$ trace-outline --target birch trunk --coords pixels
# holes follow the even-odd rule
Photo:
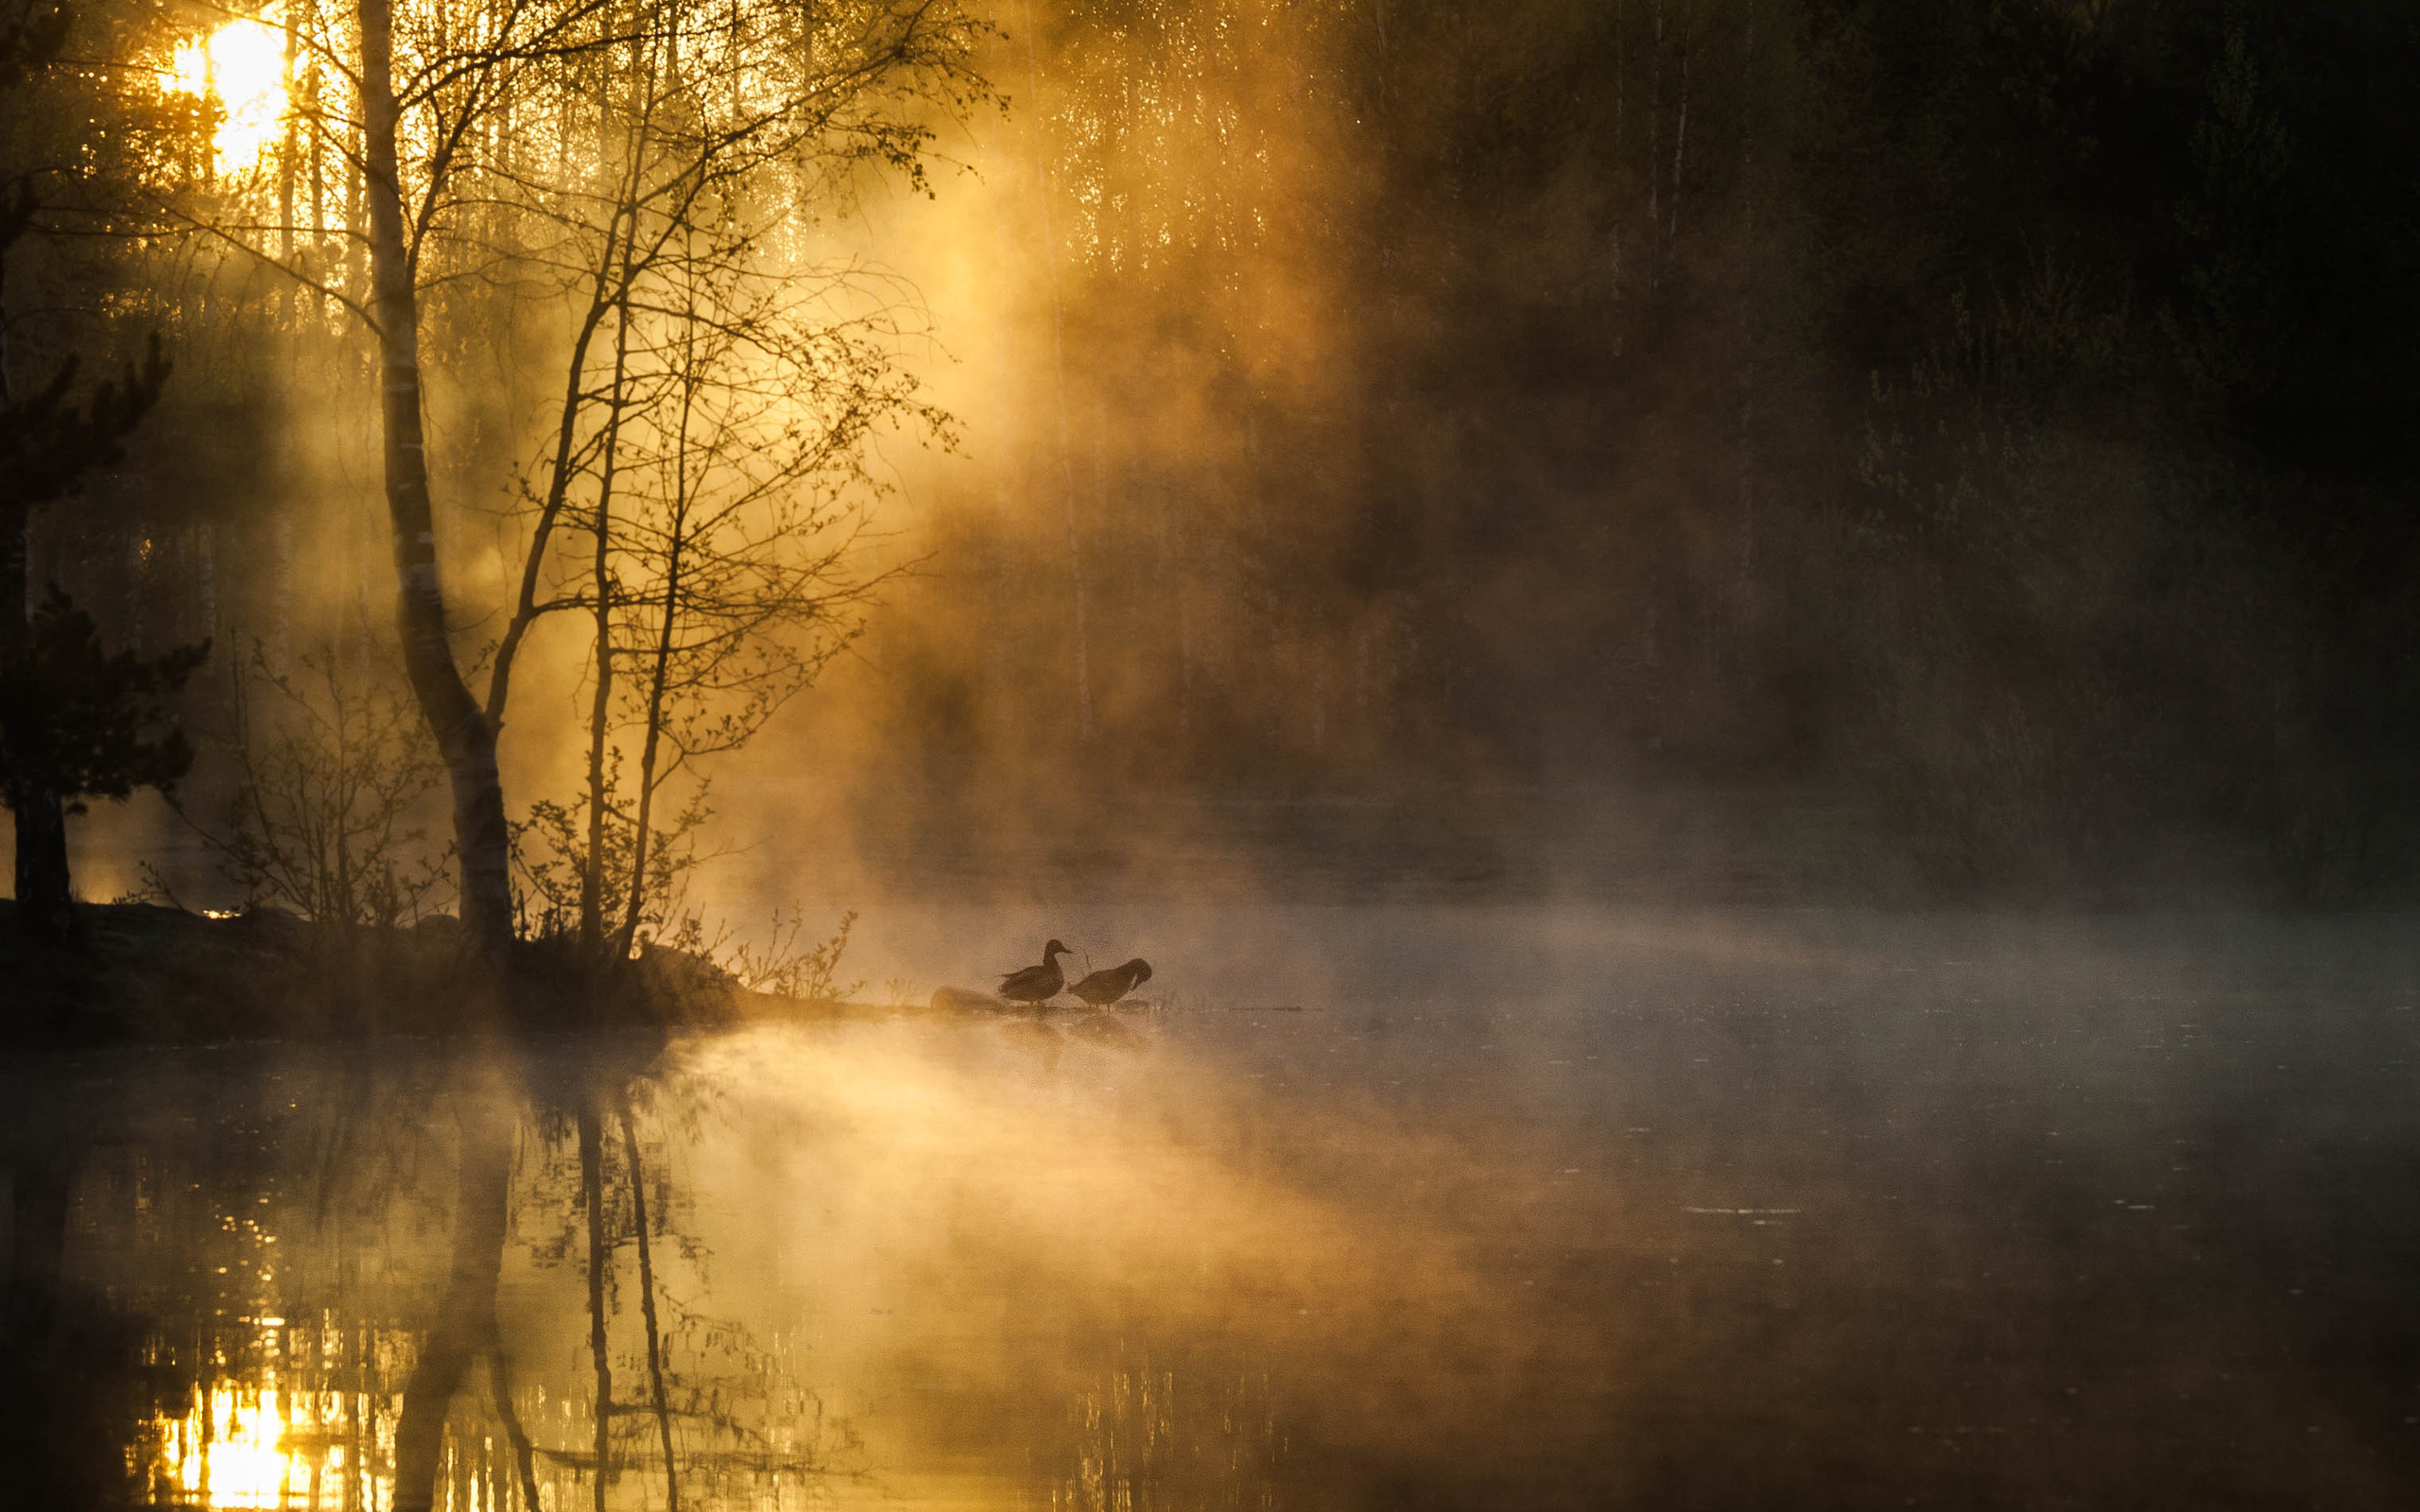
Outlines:
[[[1681,23],[1679,98],[1677,112],[1667,253],[1676,253],[1681,219],[1682,186],[1688,120],[1692,14],[1688,0],[1683,0]]]
[[[611,515],[627,369],[629,316],[627,268],[624,301],[618,312],[613,386],[599,476],[592,569],[596,679],[590,717],[588,847],[582,872],[579,927],[582,950],[592,955],[602,950],[605,936],[603,858],[608,802],[607,762],[614,662],[613,635],[614,586],[611,566]]]
[[[627,959],[643,918],[651,838],[652,800],[657,785],[657,774],[682,590],[689,517],[689,496],[684,476],[675,484],[676,503],[671,524],[662,618],[650,670],[638,782],[631,881],[624,919],[614,949],[614,959]],[[685,400],[678,435],[680,446],[685,451],[690,413]]]
[[[694,322],[683,332],[682,366],[683,392],[673,438],[674,469],[662,619],[650,668],[638,782],[631,881],[627,909],[614,958],[627,959],[643,915],[651,833],[653,794],[658,784],[657,774],[683,579],[693,503],[687,461],[698,392]]]
[[[423,428],[413,259],[406,245],[397,146],[399,109],[392,86],[391,0],[358,0],[362,58],[360,89],[365,129],[364,197],[368,202],[369,249],[380,352],[385,488],[399,594],[398,620],[407,678],[447,767],[460,871],[460,918],[474,951],[500,958],[511,940],[507,826],[493,730],[460,675],[447,636],[444,599],[439,574]]]

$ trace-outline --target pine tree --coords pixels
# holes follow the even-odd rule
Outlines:
[[[17,816],[16,885],[21,927],[45,939],[62,938],[73,932],[63,819],[82,811],[87,798],[125,799],[143,786],[170,790],[191,766],[194,751],[169,721],[165,705],[208,656],[208,642],[186,645],[151,660],[104,646],[95,621],[54,585],[31,619],[0,624],[0,766],[8,800]],[[47,813],[29,814],[40,803]]]
[[[104,650],[95,624],[54,585],[37,610],[32,600],[28,534],[35,508],[71,494],[89,472],[119,460],[122,443],[156,404],[170,370],[155,335],[143,360],[77,398],[78,364],[64,359],[46,383],[20,397],[9,370],[5,275],[9,249],[35,229],[41,204],[30,175],[0,184],[0,796],[15,817],[14,881],[20,928],[33,938],[55,942],[72,936],[75,925],[65,846],[65,818],[92,796],[124,798],[141,786],[169,786],[189,767],[193,753],[179,734],[147,735],[165,719],[164,705],[207,655],[207,644],[178,648],[153,661]],[[0,92],[54,61],[68,31],[64,10],[36,12],[0,33]]]
[[[72,400],[76,365],[64,362],[50,383],[20,403],[0,389],[0,794],[15,818],[14,881],[20,928],[34,937],[57,942],[74,933],[64,821],[89,797],[125,798],[140,786],[168,787],[190,766],[192,752],[180,734],[146,735],[165,718],[164,704],[207,656],[208,643],[180,647],[151,661],[103,648],[96,625],[53,584],[37,609],[30,593],[28,534],[34,508],[71,493],[88,471],[117,460],[121,442],[155,404],[169,369],[155,338],[144,362],[95,387],[82,405]]]

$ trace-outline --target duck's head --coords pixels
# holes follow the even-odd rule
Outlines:
[[[1152,970],[1147,961],[1137,957],[1129,961],[1121,970],[1131,975],[1132,981],[1137,985],[1149,980],[1152,975]]]
[[[1063,954],[1072,954],[1071,949],[1057,939],[1050,939],[1045,949],[1046,963],[1051,960],[1057,955]]]

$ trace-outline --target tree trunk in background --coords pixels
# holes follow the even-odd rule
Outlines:
[[[1655,0],[1652,15],[1648,109],[1647,180],[1648,190],[1646,251],[1649,261],[1648,284],[1651,295],[1659,287],[1662,266],[1661,155],[1662,96],[1665,22],[1663,0]]]
[[[399,594],[398,617],[407,677],[448,768],[460,871],[460,918],[474,949],[492,958],[501,955],[511,939],[507,827],[493,730],[460,677],[447,636],[424,452],[413,268],[406,242],[397,151],[398,106],[392,91],[390,0],[359,0],[369,246],[381,361],[385,483]]]
[[[1614,95],[1613,159],[1618,164],[1625,161],[1627,122],[1627,71],[1625,16],[1627,0],[1616,0],[1612,17],[1614,58],[1612,81]],[[1608,278],[1609,296],[1616,318],[1620,312],[1623,296],[1622,221],[1618,215],[1610,218],[1607,240]],[[1619,356],[1621,349],[1621,331],[1617,318],[1611,335],[1613,354]]]
[[[15,828],[14,887],[20,932],[32,938],[57,944],[74,937],[76,923],[65,839],[64,807],[57,793],[20,763],[9,774],[11,811]]]
[[[1737,586],[1740,638],[1743,653],[1755,635],[1759,611],[1756,501],[1756,404],[1758,378],[1758,348],[1754,300],[1757,224],[1753,105],[1742,117],[1740,159],[1744,258],[1739,290],[1743,350],[1739,430],[1737,546]],[[1742,75],[1749,80],[1753,100],[1758,18],[1754,1],[1747,7]]]
[[[126,648],[140,654],[147,638],[147,550],[149,535],[147,523],[137,513],[127,532],[124,559],[123,632]]]
[[[297,168],[298,147],[303,116],[300,111],[288,111],[279,149],[279,252],[281,261],[291,266],[295,251]],[[290,3],[285,8],[280,86],[289,101],[298,96],[296,68],[303,19],[301,8]],[[299,284],[286,292],[288,319],[300,312],[303,298]]]
[[[1194,626],[1192,612],[1192,584],[1196,566],[1192,538],[1184,522],[1175,518],[1176,485],[1163,478],[1160,487],[1164,529],[1171,538],[1169,547],[1169,576],[1177,618],[1178,726],[1180,734],[1189,738],[1192,730],[1195,668]]]
[[[64,806],[26,740],[2,741],[11,754],[8,769],[0,774],[14,821],[14,894],[20,933],[29,938],[57,944],[73,937],[75,922],[65,841]],[[31,509],[20,501],[0,501],[0,638],[22,637],[31,617],[29,529]],[[13,399],[6,373],[5,351],[0,351],[0,405]]]
[[[204,522],[196,528],[194,550],[197,580],[196,611],[199,626],[199,638],[211,640],[214,648],[220,643],[215,554],[215,526]]]
[[[1624,25],[1628,0],[1616,0],[1613,11],[1614,72],[1614,157],[1617,163],[1621,162],[1626,143],[1626,91],[1627,87],[1626,31]]]
[[[1035,183],[1053,313],[1053,352],[1058,437],[1058,468],[1073,590],[1076,649],[1075,667],[1081,738],[1089,745],[1096,733],[1089,656],[1087,589],[1073,483],[1064,352],[1063,303],[1060,283],[1057,247],[1050,210],[1050,187],[1039,129],[1032,129]],[[1029,92],[1038,117],[1039,86],[1031,5],[1028,4],[1025,14]]]
[[[1679,48],[1680,88],[1676,124],[1668,241],[1668,252],[1676,254],[1681,220],[1682,186],[1688,118],[1692,11],[1688,0],[1683,0]]]

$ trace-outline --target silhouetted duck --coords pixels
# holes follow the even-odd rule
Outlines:
[[[1136,957],[1117,967],[1094,971],[1068,988],[1074,995],[1097,1007],[1109,1006],[1134,990],[1152,976],[1152,970],[1144,959]]]
[[[1003,978],[997,993],[1000,997],[1013,1002],[1040,1004],[1057,994],[1064,985],[1063,973],[1055,962],[1058,955],[1072,952],[1054,937],[1046,946],[1043,964],[1010,973]]]

